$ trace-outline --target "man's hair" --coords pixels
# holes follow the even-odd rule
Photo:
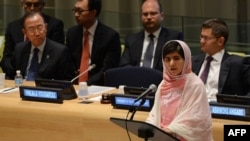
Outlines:
[[[155,0],[158,4],[159,5],[159,9],[160,13],[163,12],[162,4],[161,4],[159,0]],[[142,0],[141,3],[141,7],[144,3],[144,2],[148,1],[146,0]]]
[[[44,22],[45,22],[45,20],[41,12],[38,12],[33,11],[29,12],[25,13],[25,14],[22,18],[22,27],[25,28],[25,20],[28,18],[32,17],[37,14],[41,16]]]
[[[96,10],[96,17],[98,17],[100,13],[102,5],[102,4],[101,0],[88,0],[88,6],[89,10]]]
[[[202,24],[202,28],[211,28],[212,30],[212,34],[217,38],[222,37],[226,38],[225,39],[224,45],[227,41],[229,36],[229,30],[227,25],[223,20],[217,19],[211,19],[207,20]]]

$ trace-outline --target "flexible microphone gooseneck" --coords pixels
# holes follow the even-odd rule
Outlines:
[[[145,97],[149,94],[156,91],[157,90],[157,86],[155,84],[151,84],[148,89],[141,94],[141,95],[137,97],[138,98],[134,100],[134,103],[139,102],[137,101],[141,100],[139,105],[137,107],[133,107],[133,104],[130,108],[129,111],[132,112],[130,119],[131,120],[133,120],[134,115],[139,108],[144,104],[146,100]]]
[[[71,80],[71,84],[73,82],[78,78],[89,71],[90,71],[96,67],[95,63],[94,65],[93,63],[90,67],[89,65],[89,68],[78,75]]]
[[[151,93],[156,91],[157,87],[155,84],[151,84],[148,89],[144,91],[141,95],[137,97],[134,101],[135,102],[139,101],[139,100],[144,98]]]

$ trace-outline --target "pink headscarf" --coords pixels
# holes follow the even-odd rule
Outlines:
[[[185,42],[178,40],[171,40],[164,44],[163,49],[167,47],[167,43],[168,44],[171,42],[178,42],[182,48],[184,52],[184,57],[185,61],[182,72],[180,75],[176,75],[176,76],[171,75],[170,70],[166,67],[164,61],[163,63],[163,83],[161,89],[161,93],[166,93],[173,88],[178,88],[176,89],[182,90],[185,83],[186,77],[187,74],[191,73],[191,52],[188,46]],[[161,60],[163,61],[165,60]],[[164,59],[164,56],[163,57]]]
[[[202,141],[212,141],[212,126],[211,115],[206,93],[204,84],[198,76],[191,71],[191,52],[188,46],[183,41],[175,40],[171,40],[164,45],[163,49],[171,42],[178,42],[183,50],[185,59],[183,69],[180,75],[173,76],[167,68],[163,61],[163,79],[157,90],[155,94],[155,99],[153,108],[152,108],[146,121],[164,130],[170,130],[171,132],[176,134],[178,138],[182,141]]]

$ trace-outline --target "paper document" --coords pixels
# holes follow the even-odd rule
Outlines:
[[[100,102],[102,98],[102,96],[98,96],[96,97],[90,98],[87,100],[91,101]]]
[[[101,86],[92,85],[88,87],[88,91],[90,95],[101,94],[109,91],[117,89],[115,87],[111,87]]]

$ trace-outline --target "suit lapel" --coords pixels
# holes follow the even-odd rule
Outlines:
[[[144,32],[145,31],[143,31],[139,33],[137,41],[134,43],[136,44],[131,46],[137,47],[135,49],[136,52],[134,53],[137,54],[136,59],[137,60],[136,64],[139,65],[140,65],[142,53],[143,47],[144,35],[145,37]]]
[[[23,57],[21,57],[22,63],[20,65],[21,72],[26,72],[26,75],[28,73],[25,71],[27,71],[28,64],[29,58],[31,47],[31,43],[29,42],[22,48],[25,48],[21,51],[23,52],[21,53]],[[24,64],[26,65],[23,65]]]
[[[104,34],[102,29],[102,25],[98,20],[98,22],[94,35],[93,39],[93,43],[91,53],[91,60],[93,60],[93,56],[94,57],[99,55],[96,55],[98,48],[99,47],[103,46],[102,45],[102,41],[103,37],[105,34]]]
[[[162,55],[162,48],[164,44],[165,44],[167,40],[164,38],[168,37],[167,34],[166,30],[163,28],[162,28],[160,32],[158,41],[156,47],[154,58],[153,68],[156,68],[157,62],[163,62],[158,60],[160,59],[161,61]]]
[[[76,53],[72,55],[75,56],[76,56],[74,60],[76,61],[77,69],[80,68],[81,58],[82,53],[83,39],[83,28],[82,26],[78,26],[77,30],[76,31],[76,35],[81,35],[79,36],[75,36],[76,39],[73,40],[77,43],[75,45],[77,46],[73,48],[77,49],[76,50],[76,51],[73,52]]]
[[[198,75],[200,71],[202,65],[204,61],[205,55],[206,54],[201,54],[203,55],[196,56],[194,57],[192,62],[193,64],[192,65],[192,69],[195,74]]]
[[[47,67],[50,62],[50,60],[53,60],[53,52],[51,47],[50,49],[50,42],[47,38],[46,41],[44,49],[42,56],[41,63],[40,61],[39,68],[39,73],[43,72],[45,71]]]
[[[220,71],[219,76],[218,92],[219,93],[223,92],[222,91],[222,87],[223,89],[226,79],[227,79],[230,68],[230,63],[231,65],[230,60],[230,56],[229,54],[225,52],[225,54],[224,54],[222,59]]]

